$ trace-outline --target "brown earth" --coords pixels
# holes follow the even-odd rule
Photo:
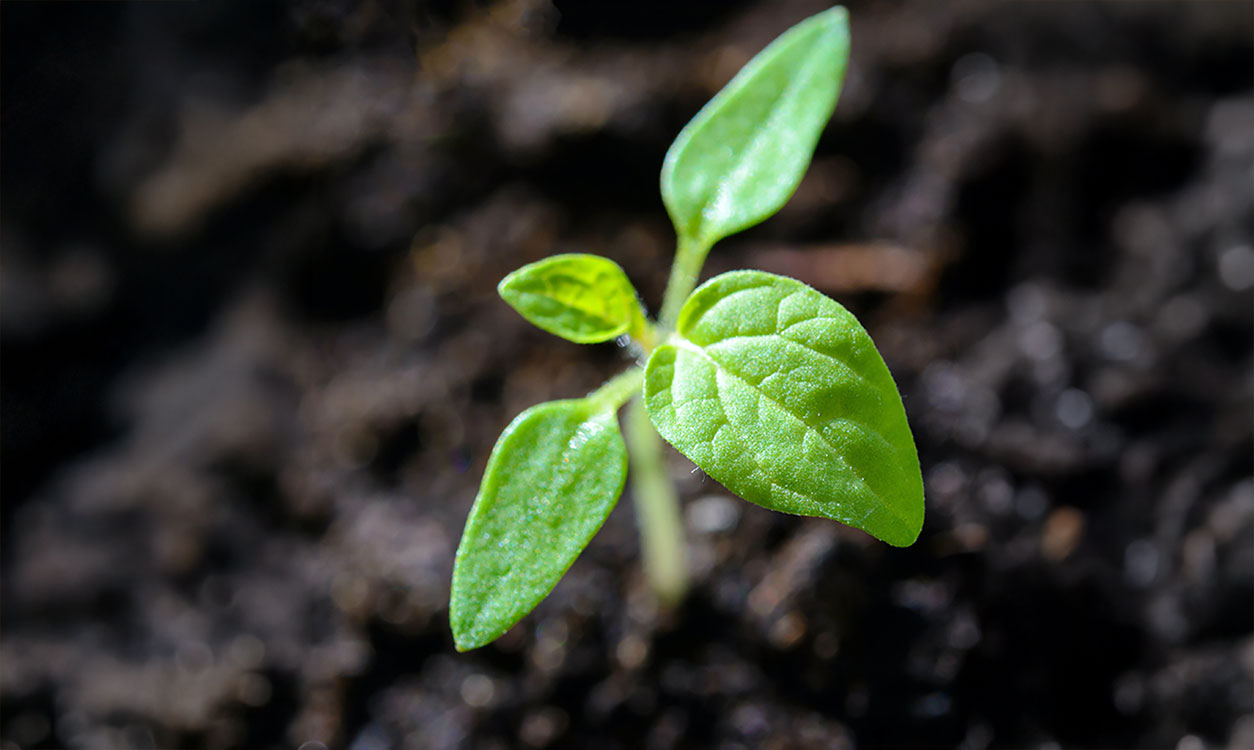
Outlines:
[[[0,748],[338,747],[1151,748],[1254,747],[1254,442],[1252,438],[1254,238],[1254,6],[1247,3],[852,3],[854,53],[842,101],[799,193],[779,216],[716,247],[706,273],[748,266],[794,275],[839,298],[864,320],[901,385],[923,463],[929,515],[919,544],[900,551],[833,523],[777,515],[738,500],[672,453],[685,504],[695,587],[679,611],[659,612],[643,583],[629,497],[545,604],[494,646],[458,656],[445,620],[452,555],[488,452],[500,430],[522,407],[587,392],[625,363],[615,346],[576,347],[532,329],[494,295],[509,270],[557,251],[593,251],[619,260],[652,306],[659,302],[674,240],[656,189],[661,157],[680,126],[760,47],[822,2],[383,2],[234,3],[6,3],[2,6],[3,560],[0,594]]]

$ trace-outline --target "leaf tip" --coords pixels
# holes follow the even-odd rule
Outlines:
[[[904,548],[912,546],[918,539],[921,534],[922,524],[911,529],[906,529],[901,533],[883,537],[882,540],[894,547]]]
[[[513,304],[511,297],[514,296],[513,291],[513,284],[518,275],[517,269],[503,278],[497,285],[497,291],[499,296],[508,303]]]
[[[849,14],[844,6],[835,6],[812,17],[806,22],[816,27],[816,35],[829,49],[838,50],[841,56],[847,56],[850,41]]]
[[[481,634],[476,634],[473,628],[467,627],[463,619],[450,610],[450,626],[456,651],[462,653],[482,647],[493,639],[483,639]]]
[[[462,653],[487,645],[493,638],[484,638],[482,628],[476,627],[481,605],[475,601],[473,595],[468,596],[463,587],[467,582],[464,577],[462,551],[459,547],[458,556],[454,563],[454,575],[449,603],[449,611],[448,620],[456,651]]]
[[[894,525],[890,528],[886,528],[873,535],[892,546],[902,548],[912,546],[920,537],[924,521],[924,505],[923,500],[920,496],[917,506],[917,511],[910,513],[909,517],[900,519],[900,523]]]
[[[831,31],[842,32],[847,35],[848,31],[848,11],[844,6],[838,5],[811,16],[808,22],[814,25],[825,27],[827,31]]]
[[[834,24],[847,23],[848,16],[848,12],[845,6],[838,5],[832,7],[825,11],[816,14],[815,18],[820,19],[824,23]]]

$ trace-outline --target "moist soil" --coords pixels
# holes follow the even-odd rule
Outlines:
[[[518,266],[556,252],[596,252],[616,259],[656,308],[674,244],[656,186],[663,153],[683,123],[758,49],[821,2],[455,2],[303,0],[236,3],[3,4],[3,406],[0,740],[3,747],[696,748],[1254,748],[1254,495],[1251,416],[1254,260],[1254,7],[1246,3],[852,3],[853,55],[840,105],[798,194],[778,216],[716,247],[706,274],[748,266],[796,276],[838,299],[863,319],[901,387],[926,478],[927,520],[917,545],[895,549],[833,522],[783,516],[741,501],[670,452],[684,504],[693,586],[682,607],[660,610],[643,582],[630,492],[551,597],[496,644],[462,655],[453,650],[446,615],[452,557],[487,456],[500,430],[527,405],[587,393],[628,362],[620,346],[576,346],[534,330],[495,296],[496,281]]]

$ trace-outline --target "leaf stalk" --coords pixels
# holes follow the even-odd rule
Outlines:
[[[613,377],[587,396],[588,400],[594,404],[597,412],[615,412],[632,397],[640,394],[643,378],[643,369],[637,366],[633,367]]]
[[[663,303],[659,316],[659,326],[663,331],[668,332],[674,329],[680,310],[690,294],[695,289],[702,267],[711,247],[709,243],[687,237],[681,234],[678,242],[674,261],[663,299]]]

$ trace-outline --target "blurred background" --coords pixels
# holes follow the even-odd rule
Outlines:
[[[760,48],[823,1],[217,0],[203,2],[3,3],[0,351],[3,361],[0,617],[0,748],[160,748],[1161,748],[1254,747],[1254,364],[1254,6],[1246,2],[850,2],[854,51],[840,105],[798,194],[778,216],[715,247],[705,273],[752,266],[801,278],[852,308],[872,332],[902,389],[923,465],[929,514],[919,544],[896,550],[832,522],[785,517],[742,502],[671,453],[684,504],[695,588],[678,612],[659,612],[643,583],[629,496],[547,602],[494,646],[457,656],[446,623],[451,559],[488,453],[502,427],[526,405],[588,392],[625,363],[616,346],[576,347],[530,327],[495,296],[495,283],[512,269],[555,252],[595,252],[618,260],[655,308],[669,268],[674,238],[656,188],[663,154],[680,127]]]

